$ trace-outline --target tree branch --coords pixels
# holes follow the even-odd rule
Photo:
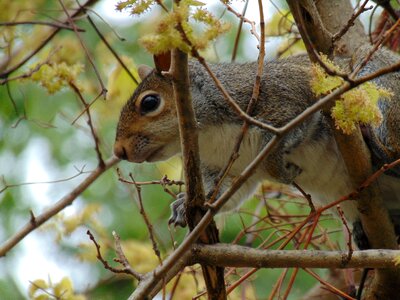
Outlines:
[[[350,260],[346,252],[342,251],[291,250],[271,250],[257,249],[244,246],[220,243],[222,244],[206,245],[197,244],[193,246],[190,264],[203,263],[226,267],[245,268],[251,267],[258,268],[290,268],[294,267],[305,268],[338,268],[342,269],[349,268],[388,268],[395,266],[394,259],[400,255],[400,250],[385,250],[387,249],[372,250],[354,251]]]
[[[74,30],[74,28],[73,28],[67,24],[63,23],[56,23],[44,21],[18,21],[16,22],[0,22],[0,26],[9,26],[28,25],[39,25],[52,27],[61,29]],[[77,28],[78,31],[81,32],[85,32],[85,30],[81,28]]]
[[[196,121],[190,93],[190,86],[187,62],[187,55],[179,50],[173,50],[172,57],[171,73],[173,80],[173,85],[175,101],[177,109],[182,152],[186,187],[186,217],[190,229],[193,230],[204,214],[204,209],[205,197],[200,168],[200,161],[198,139]],[[224,279],[224,269],[208,265],[201,264],[207,289],[209,299],[226,299],[226,295]],[[219,242],[218,231],[213,221],[200,236],[199,241],[203,243],[215,243]]]
[[[0,258],[4,256],[26,236],[48,220],[66,207],[72,204],[75,199],[80,195],[97,179],[106,171],[113,166],[119,162],[119,158],[113,157],[106,161],[104,167],[99,166],[83,181],[74,189],[68,194],[62,198],[51,207],[41,214],[33,218],[23,226],[20,230],[7,240],[0,246]]]
[[[105,100],[106,98],[107,90],[100,75],[100,74],[86,45],[81,38],[77,27],[74,22],[63,1],[64,0],[57,0],[60,4],[68,19],[68,21],[71,25],[80,44],[85,53],[88,60],[94,71],[97,78],[102,89],[102,93]]]

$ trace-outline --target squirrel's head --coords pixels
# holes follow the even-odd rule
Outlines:
[[[117,157],[133,162],[140,163],[144,161],[148,162],[165,160],[178,153],[180,149],[178,124],[176,111],[173,94],[172,82],[158,70],[154,70],[147,66],[140,66],[138,70],[139,75],[142,80],[132,96],[122,109],[117,129],[114,152]]]

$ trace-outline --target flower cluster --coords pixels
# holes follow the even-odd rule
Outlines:
[[[141,41],[145,48],[152,53],[157,54],[176,48],[189,53],[191,46],[198,50],[204,50],[209,44],[213,40],[230,29],[230,25],[221,21],[203,7],[205,3],[195,0],[181,0],[178,5],[174,5],[173,10],[159,17],[159,19],[153,34],[142,37]],[[116,7],[117,10],[127,10],[132,14],[139,15],[147,11],[151,6],[158,1],[138,0],[119,1]]]
[[[342,130],[345,134],[349,134],[354,131],[358,123],[368,124],[375,126],[379,125],[382,120],[382,116],[378,106],[378,100],[389,100],[392,95],[392,93],[386,89],[379,87],[374,82],[366,82],[351,90],[341,95],[331,110],[331,114],[335,121],[336,127]],[[343,84],[344,80],[341,76],[329,76],[320,65],[314,64],[312,68],[312,74],[311,87],[315,95],[319,96],[328,94],[333,90]],[[332,70],[342,73],[341,69],[323,56],[321,60]]]
[[[33,81],[37,82],[46,89],[47,89],[48,93],[53,94],[65,87],[68,87],[70,83],[74,82],[75,83],[78,76],[83,70],[83,64],[76,64],[70,65],[64,62],[59,63],[48,63],[41,66],[38,71],[33,73],[31,77]]]

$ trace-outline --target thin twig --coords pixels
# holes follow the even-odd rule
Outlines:
[[[366,11],[370,10],[374,7],[372,6],[365,8],[365,7],[369,0],[363,0],[365,1],[361,5],[355,13],[354,11],[352,15],[345,26],[338,32],[332,36],[332,43],[333,45],[342,37],[347,33],[351,26],[352,27],[354,25],[354,21],[358,18],[358,16]]]
[[[72,190],[53,205],[43,212],[42,214],[35,216],[35,224],[33,224],[29,221],[19,230],[7,240],[0,246],[0,257],[4,256],[26,236],[48,220],[61,211],[66,207],[72,204],[75,199],[79,196],[96,180],[104,173],[110,168],[116,164],[120,161],[117,157],[112,157],[105,162],[105,166],[102,168],[98,166],[95,170],[74,189]]]
[[[17,76],[9,78],[9,77],[2,79],[0,79],[0,85],[2,85],[9,82],[21,79],[29,78],[30,77],[35,73],[39,71],[42,66],[46,65],[50,65],[50,61],[52,56],[60,49],[58,48],[54,49],[53,49],[48,56],[44,61],[40,62],[32,69],[27,72]]]
[[[163,0],[156,0],[156,2],[164,11],[168,13],[169,11],[167,7],[166,7],[162,1]]]
[[[185,184],[184,181],[180,180],[173,180],[169,179],[165,174],[160,180],[142,181],[141,182],[135,181],[135,182],[128,180],[124,179],[121,174],[118,168],[117,171],[119,181],[129,184],[132,184],[140,186],[145,185],[153,185],[170,186],[174,185],[181,186]],[[129,176],[131,177],[132,175],[130,172]]]
[[[237,12],[225,1],[220,0],[222,4],[226,6],[227,9],[237,17],[247,23],[250,24],[251,28],[250,32],[251,32],[252,36],[253,34],[257,40],[258,41],[260,42],[260,37],[258,33],[257,32],[255,22],[248,19],[244,17],[245,16]]]
[[[115,258],[114,261],[115,261],[122,264],[125,270],[126,269],[129,273],[129,274],[133,275],[136,279],[141,280],[142,275],[135,271],[129,263],[129,262],[124,253],[122,249],[120,238],[120,236],[114,231],[112,232],[115,242],[115,250],[117,254],[118,258]]]
[[[83,174],[88,173],[87,171],[84,171],[85,166],[83,166],[81,170],[78,170],[78,173],[67,178],[55,180],[48,181],[28,182],[13,184],[7,184],[4,179],[5,178],[2,178],[3,184],[4,182],[4,186],[1,190],[0,188],[0,194],[4,192],[6,190],[10,188],[12,188],[29,185],[46,184],[51,184],[64,182],[69,181]]]
[[[102,41],[112,54],[117,60],[121,66],[127,73],[134,83],[139,84],[138,80],[134,77],[132,73],[126,65],[121,58],[115,51],[110,44],[103,35],[93,21],[89,15],[87,15],[87,18],[89,22],[96,32]]]
[[[106,96],[107,90],[105,86],[98,70],[88,49],[83,41],[71,16],[64,4],[63,0],[58,0],[69,22],[73,28],[76,35],[81,45],[81,46],[85,53],[88,60],[92,67],[101,86],[104,99],[106,99]],[[82,7],[79,9],[83,9],[83,13],[84,12],[84,8]]]
[[[39,290],[48,295],[52,298],[56,299],[60,299],[55,295],[46,290],[46,288],[44,288],[36,284],[35,282],[29,281],[29,283],[33,286],[38,290]]]
[[[261,79],[263,74],[265,53],[265,26],[263,10],[262,2],[259,1],[260,20],[260,24],[261,38],[259,46],[259,54],[258,58],[257,71],[254,82],[252,94],[248,105],[245,114],[248,116],[250,116],[258,100],[260,92]],[[212,193],[208,203],[213,203],[218,194],[220,190],[224,180],[228,174],[234,163],[239,156],[240,147],[247,132],[249,128],[249,122],[245,120],[242,126],[240,133],[237,138],[234,148],[230,157],[227,164],[221,170],[218,176],[215,180],[215,186],[211,193]]]
[[[370,60],[373,55],[378,49],[381,45],[385,43],[393,33],[400,25],[400,19],[398,19],[393,25],[390,29],[389,29],[382,35],[380,39],[377,40],[369,52],[363,60],[354,70],[350,76],[350,77],[354,77],[358,74],[360,70],[362,70],[365,66]],[[374,78],[378,76],[373,77]]]
[[[129,174],[132,181],[136,189],[137,193],[140,211],[141,216],[142,215],[149,233],[149,236],[152,243],[153,250],[157,257],[161,266],[163,263],[161,257],[160,251],[159,251],[157,243],[154,236],[153,230],[153,226],[150,221],[144,209],[141,192],[141,186],[137,185],[132,175],[133,174]]]
[[[84,8],[86,12],[89,11],[98,17],[103,23],[107,25],[107,26],[119,40],[123,42],[127,40],[119,34],[112,25],[111,25],[98,13],[93,9],[89,7],[85,6],[87,7]],[[80,6],[79,2],[80,1],[76,0],[77,4]]]
[[[102,94],[101,91],[91,102],[85,105],[84,104],[84,108],[75,118],[71,123],[71,125],[75,125],[75,124],[83,114],[87,113],[87,112],[95,102],[99,99]]]
[[[0,22],[0,26],[9,26],[28,25],[40,25],[53,27],[57,28],[70,30],[74,30],[73,27],[70,26],[64,23],[57,23],[42,21],[16,21],[14,22]],[[85,32],[85,30],[81,28],[77,28],[78,31],[81,32]]]
[[[56,28],[48,35],[50,36],[46,37],[44,41],[27,55],[18,63],[9,69],[0,74],[0,78],[4,79],[5,78],[6,78],[12,73],[21,67],[34,56],[50,42],[56,35],[61,29],[62,28]],[[88,0],[81,6],[84,7],[94,5],[98,0]],[[77,16],[81,14],[83,10],[79,9],[75,11],[71,17],[71,19],[73,19]],[[1,64],[0,64],[0,70],[5,66]],[[66,22],[62,22],[60,23],[64,23],[68,24],[67,21]]]
[[[343,298],[349,300],[357,300],[338,289],[337,288],[321,278],[321,277],[314,272],[310,270],[307,268],[305,268],[304,271],[305,271],[311,275],[316,279],[325,287],[331,292],[337,295],[343,299]]]
[[[280,57],[288,51],[290,50],[290,48],[294,46],[297,42],[301,40],[301,36],[300,38],[297,34],[292,40],[286,47],[282,49],[278,49],[277,54],[278,59]]]
[[[160,185],[162,186],[164,191],[175,199],[176,198],[176,194],[169,190],[167,187],[168,186],[176,185],[180,187],[185,184],[184,181],[180,180],[172,180],[168,179],[167,175],[165,175],[158,181],[154,180],[150,181],[136,182],[129,180],[124,179],[121,174],[119,169],[117,167],[118,180],[124,183],[136,185],[140,187],[140,186],[145,185]],[[129,176],[132,177],[132,175],[130,172]]]
[[[315,212],[316,210],[312,200],[311,195],[306,193],[297,183],[293,182],[293,186],[300,192],[307,201],[311,210],[311,212]]]
[[[19,114],[16,102],[13,97],[13,96],[11,92],[10,86],[7,82],[6,87],[8,97],[10,100],[14,110],[16,116],[20,115]]]
[[[100,149],[100,141],[94,127],[91,115],[89,108],[89,106],[86,102],[82,94],[79,89],[74,82],[69,82],[69,84],[74,91],[78,96],[78,97],[84,106],[87,117],[87,123],[90,129],[93,138],[95,143],[95,149],[97,156],[98,160],[98,164],[100,168],[104,167],[105,165]]]
[[[239,24],[236,35],[234,44],[231,60],[233,63],[236,59],[239,43],[242,30],[242,28],[244,20],[243,18],[240,18]],[[246,14],[247,9],[249,1],[250,0],[246,0],[245,4],[242,11],[242,16],[244,17]]]
[[[142,276],[131,268],[128,268],[124,267],[123,269],[119,269],[111,266],[103,257],[100,250],[100,246],[97,242],[90,230],[87,230],[87,234],[92,242],[93,242],[96,248],[97,254],[96,256],[99,261],[103,264],[104,268],[112,272],[118,274],[122,274],[120,273],[131,275],[135,278],[139,280],[141,280]]]
[[[340,206],[338,204],[336,208],[337,209],[343,224],[347,232],[348,239],[347,244],[348,248],[348,252],[347,259],[350,260],[354,251],[352,245],[352,234],[347,222],[345,218],[344,213]]]

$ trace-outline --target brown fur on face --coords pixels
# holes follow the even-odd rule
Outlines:
[[[173,98],[173,92],[171,80],[154,71],[150,73],[143,72],[146,76],[134,93],[122,109],[118,126],[114,151],[117,156],[128,160],[132,162],[155,161],[164,160],[174,155],[179,152],[179,133],[177,121],[175,104]],[[140,112],[140,104],[136,102],[141,100],[143,93],[148,93],[150,90],[159,95],[164,104],[156,115],[148,114],[144,114]]]

